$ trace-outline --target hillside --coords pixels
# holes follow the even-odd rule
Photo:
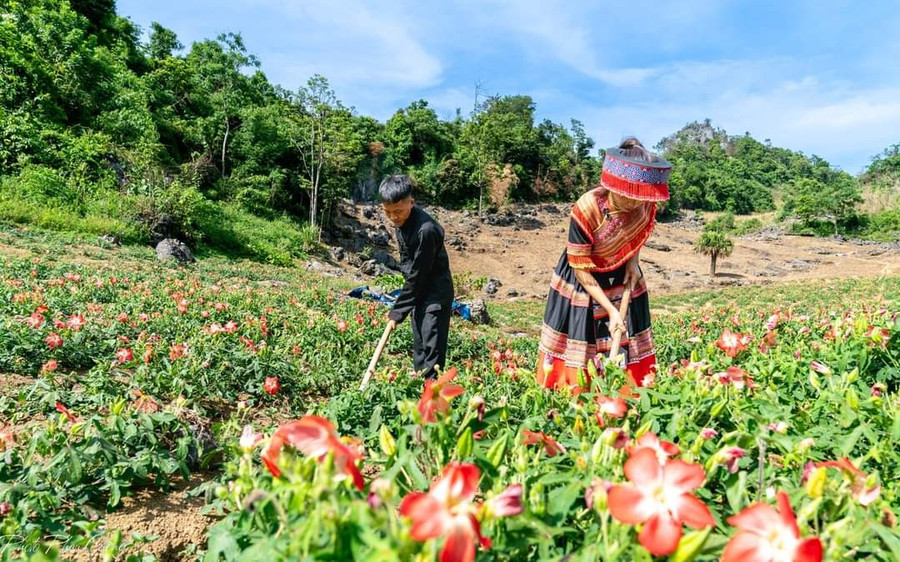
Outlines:
[[[874,278],[900,274],[900,245],[855,243],[838,239],[791,236],[775,226],[735,239],[735,250],[732,256],[720,262],[717,277],[709,278],[707,259],[693,252],[693,243],[700,234],[700,221],[659,222],[650,241],[640,254],[650,291],[661,294],[728,286],[767,284],[783,281],[835,278]],[[565,204],[513,205],[507,211],[487,216],[486,223],[481,224],[475,213],[432,207],[425,208],[444,226],[451,267],[455,274],[498,279],[503,285],[493,298],[501,302],[511,298],[542,299],[546,292],[550,274],[565,246],[570,206]],[[389,246],[370,246],[391,251],[394,258],[398,258],[392,231],[378,206],[345,202],[341,208],[337,232],[353,233],[353,238],[335,237],[330,241],[348,251],[358,247],[361,240],[380,242],[391,236]],[[357,259],[345,259],[338,262],[346,273],[359,283],[371,283],[371,277],[362,275],[350,262],[358,263]]]

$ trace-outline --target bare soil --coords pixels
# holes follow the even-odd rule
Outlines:
[[[658,223],[650,240],[641,253],[641,265],[651,291],[658,294],[733,285],[759,284],[802,279],[891,276],[900,274],[900,252],[895,245],[862,244],[833,239],[784,235],[769,229],[758,234],[735,238],[733,255],[719,259],[715,278],[709,275],[709,258],[693,252],[693,244],[700,234],[700,228],[679,223]],[[445,239],[454,275],[469,274],[473,277],[495,277],[503,283],[495,299],[545,298],[551,273],[565,247],[569,223],[569,205],[553,204],[517,206],[487,218],[486,222],[479,221],[475,213],[429,207],[425,209],[445,228]],[[345,205],[342,216],[345,226],[371,231],[383,225],[393,232],[377,206]],[[393,256],[398,257],[393,235],[389,248]],[[350,270],[356,269],[344,261],[343,266]]]
[[[123,506],[113,513],[106,515],[106,531],[121,530],[123,544],[129,541],[133,533],[146,537],[157,536],[155,541],[135,545],[129,552],[138,551],[153,555],[162,562],[191,559],[183,553],[191,544],[201,547],[205,546],[207,528],[216,521],[214,517],[202,514],[202,510],[206,503],[203,497],[188,497],[185,493],[203,482],[203,476],[194,474],[188,482],[179,482],[175,489],[168,492],[149,488],[138,491],[134,496],[123,499]],[[62,553],[80,561],[102,560],[107,540],[101,540],[90,549]]]

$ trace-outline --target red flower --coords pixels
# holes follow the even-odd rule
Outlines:
[[[881,488],[880,484],[870,487],[867,484],[867,475],[853,464],[847,457],[844,457],[836,461],[827,461],[815,463],[815,467],[826,467],[838,468],[847,476],[851,479],[851,492],[861,505],[867,506],[876,500],[880,494]]]
[[[542,446],[549,457],[553,457],[561,453],[565,453],[565,447],[550,437],[541,432],[534,432],[526,430],[522,430],[522,433],[525,438],[522,444],[527,445],[538,444]]]
[[[131,362],[133,359],[133,351],[129,348],[120,348],[116,353],[116,361],[121,364]]]
[[[768,560],[803,562],[820,562],[824,554],[820,540],[816,536],[801,540],[795,516],[789,502],[788,496],[783,492],[779,492],[777,497],[778,509],[764,503],[758,503],[746,508],[738,514],[729,518],[727,522],[740,529],[727,544],[721,558],[722,562],[746,562]]]
[[[74,424],[78,421],[75,417],[68,409],[65,405],[58,401],[57,401],[55,405],[57,411],[64,414],[70,422]]]
[[[720,338],[715,344],[726,353],[729,357],[735,357],[742,351],[747,349],[747,345],[751,340],[751,336],[737,333],[725,328]]]
[[[348,327],[348,325],[346,321],[341,319],[337,321],[337,327],[338,331],[342,333],[347,331]]]
[[[120,323],[126,323],[129,321],[129,317],[127,313],[123,312],[119,314],[117,318]]]
[[[238,325],[235,321],[231,320],[231,321],[226,322],[223,329],[225,332],[230,334],[235,332],[237,330],[238,326]]]
[[[25,324],[34,329],[38,329],[43,325],[44,321],[43,315],[37,312],[34,312],[28,317],[24,319]]]
[[[524,511],[524,507],[522,503],[523,492],[523,488],[522,484],[514,484],[509,486],[503,492],[487,501],[485,505],[489,516],[502,517],[506,517],[518,515]]]
[[[50,349],[53,349],[62,346],[64,342],[63,340],[57,333],[53,332],[48,335],[45,339],[45,341]]]
[[[612,486],[608,493],[608,506],[613,517],[624,523],[633,525],[644,524],[637,540],[653,555],[667,555],[675,550],[682,535],[682,523],[697,528],[713,526],[715,522],[707,506],[689,492],[701,485],[706,476],[701,466],[678,460],[670,460],[664,466],[660,464],[654,451],[647,449],[639,449],[626,462],[624,468],[626,476],[632,484]]]
[[[80,331],[84,327],[85,323],[84,316],[81,314],[75,314],[70,316],[67,322],[67,327],[73,331]]]
[[[751,376],[744,370],[736,366],[729,366],[725,372],[716,373],[714,376],[716,380],[723,384],[732,384],[736,389],[753,388],[754,385]]]
[[[736,446],[726,446],[716,453],[715,462],[719,464],[725,464],[730,473],[736,473],[739,468],[738,461],[746,455],[748,451]]]
[[[810,362],[810,368],[814,371],[818,372],[818,373],[827,375],[831,373],[831,369],[826,365],[818,361],[814,360]]]
[[[441,537],[447,537],[439,557],[442,562],[471,562],[475,559],[476,539],[483,548],[490,548],[490,541],[481,535],[479,523],[475,515],[477,509],[472,500],[475,496],[480,475],[477,466],[470,464],[451,463],[445,467],[440,478],[434,482],[428,492],[411,492],[403,498],[399,510],[401,515],[411,520],[410,536],[413,540],[424,541]]]
[[[624,399],[620,398],[610,398],[602,395],[596,397],[595,400],[598,404],[599,408],[595,416],[600,427],[604,427],[604,416],[615,418],[620,418],[624,416],[627,410],[627,405]]]
[[[878,328],[874,326],[869,326],[868,330],[864,335],[864,337],[870,340],[869,345],[873,346],[877,344],[886,349],[889,339],[890,341],[890,331],[885,328]]]
[[[184,357],[185,357],[187,350],[187,345],[183,344],[175,343],[170,346],[169,358],[171,362]]]
[[[440,377],[435,381],[425,380],[423,392],[418,403],[417,408],[423,423],[430,423],[436,421],[436,413],[445,414],[449,408],[449,404],[448,400],[463,393],[465,388],[454,384],[449,384],[457,375],[457,370],[455,367],[448,370]]]
[[[44,363],[41,369],[41,372],[52,372],[56,371],[58,367],[58,363],[55,359],[51,359]]]
[[[280,385],[277,377],[267,377],[264,382],[263,386],[263,390],[268,394],[273,396],[277,394],[280,390]]]
[[[329,453],[333,454],[334,466],[342,473],[351,477],[357,489],[362,490],[364,485],[363,477],[355,463],[362,458],[358,450],[343,443],[329,420],[317,416],[307,415],[300,419],[288,423],[279,427],[273,435],[267,448],[262,455],[263,462],[274,477],[280,477],[281,471],[276,465],[283,446],[288,445],[304,454],[314,458],[321,463]]]
[[[641,435],[636,441],[636,445],[628,449],[629,456],[633,456],[640,451],[645,449],[650,450],[656,455],[660,463],[665,463],[668,457],[680,454],[680,448],[676,444],[666,441],[661,441],[653,432],[648,432]]]

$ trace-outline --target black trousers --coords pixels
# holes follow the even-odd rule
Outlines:
[[[434,366],[439,366],[443,372],[447,367],[446,358],[450,321],[452,313],[452,302],[445,303],[423,303],[416,306],[411,316],[413,336],[413,360],[416,371],[424,374],[425,379],[433,379],[438,376]]]

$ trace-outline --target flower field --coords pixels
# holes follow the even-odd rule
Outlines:
[[[900,342],[900,279],[825,281],[668,296],[653,300],[659,371],[646,388],[631,387],[617,366],[591,375],[592,389],[579,394],[546,392],[533,382],[540,303],[495,304],[496,327],[476,327],[453,320],[449,367],[438,381],[426,384],[409,374],[411,335],[407,325],[394,335],[371,386],[359,392],[358,383],[386,320],[384,307],[341,297],[342,282],[291,269],[207,259],[187,269],[160,266],[138,252],[118,258],[113,250],[80,251],[28,238],[27,251],[0,257],[0,455],[0,559],[75,559],[97,544],[107,560],[145,560],[143,539],[108,530],[104,520],[140,489],[170,489],[195,472],[206,482],[192,492],[204,497],[215,519],[204,542],[182,558],[208,560],[649,560],[657,556],[680,560],[900,560],[897,517],[900,512]]]

